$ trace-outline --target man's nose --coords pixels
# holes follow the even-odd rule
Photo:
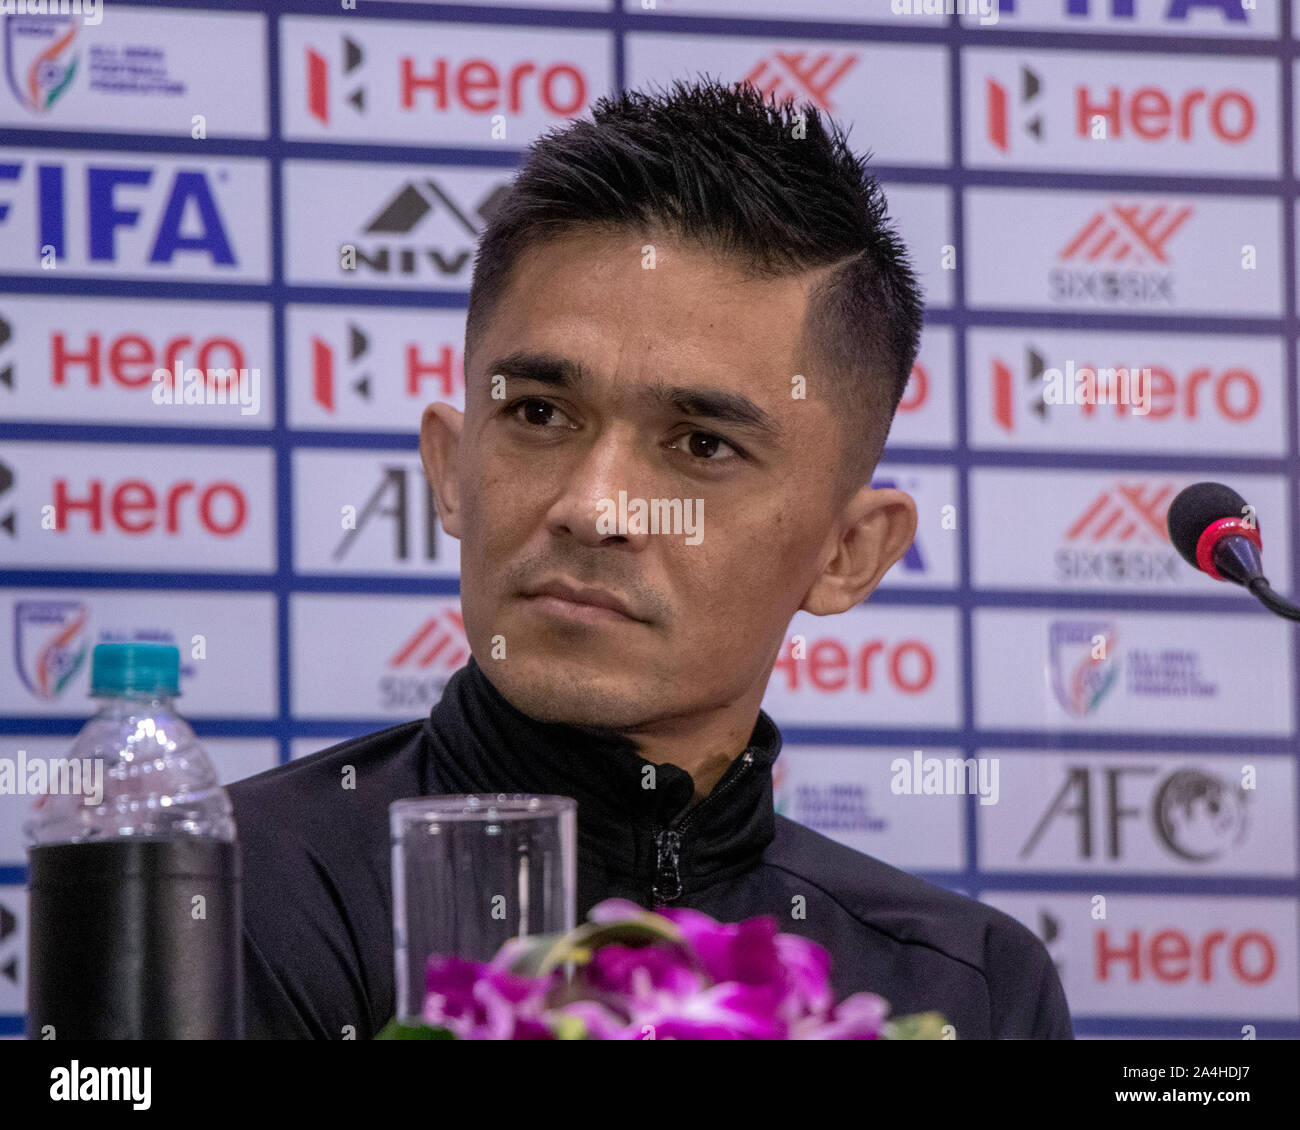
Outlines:
[[[553,533],[567,532],[584,545],[595,546],[622,541],[639,549],[649,535],[645,532],[629,533],[619,519],[632,499],[641,497],[650,480],[643,452],[638,449],[637,436],[629,429],[610,428],[599,436],[569,466],[559,495],[548,514],[548,525]]]

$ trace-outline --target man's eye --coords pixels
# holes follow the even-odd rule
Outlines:
[[[524,398],[509,406],[508,413],[521,422],[537,426],[568,426],[567,422],[556,406],[545,400],[537,398]],[[554,419],[557,415],[562,418],[563,423]],[[524,410],[521,414],[520,409]]]
[[[684,450],[690,455],[702,461],[725,462],[742,455],[738,449],[720,437],[708,432],[695,431],[687,434],[670,446]],[[720,458],[716,457],[719,447],[724,448],[732,454]]]

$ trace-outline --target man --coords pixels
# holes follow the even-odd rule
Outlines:
[[[432,403],[422,417],[420,449],[444,528],[461,541],[461,601],[472,660],[453,676],[429,717],[368,735],[232,787],[245,864],[248,1035],[368,1039],[394,1014],[388,803],[415,795],[504,791],[570,795],[578,800],[578,919],[604,897],[696,908],[726,922],[764,913],[829,948],[836,999],[864,989],[884,995],[896,1014],[938,1009],[964,1038],[1070,1038],[1071,1024],[1059,981],[1042,943],[1009,916],[899,871],[774,814],[771,775],[781,736],[759,705],[793,613],[839,614],[864,601],[913,540],[917,512],[909,495],[868,485],[917,350],[922,304],[902,247],[886,221],[882,193],[836,129],[812,109],[767,103],[752,87],[705,82],[599,101],[593,115],[537,142],[481,238],[467,314],[465,413]],[[703,522],[696,534],[609,523],[621,493],[630,501],[676,501]]]

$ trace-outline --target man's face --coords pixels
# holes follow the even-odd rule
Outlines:
[[[517,707],[536,718],[626,731],[747,701],[757,707],[792,614],[803,605],[836,549],[844,499],[835,495],[842,432],[829,401],[829,380],[800,349],[809,278],[753,281],[706,251],[670,240],[655,240],[655,269],[646,269],[642,237],[588,232],[534,245],[517,261],[509,286],[466,364],[465,417],[443,404],[426,409],[420,446],[447,531],[461,539],[461,604],[470,647],[499,690]],[[629,501],[676,500],[701,523],[693,536],[683,528],[657,533],[602,530],[597,519],[617,516],[620,491]],[[614,595],[630,615],[530,594],[550,580]],[[909,544],[915,517],[911,529],[880,526],[886,569]],[[807,397],[794,396],[796,373],[807,379]]]

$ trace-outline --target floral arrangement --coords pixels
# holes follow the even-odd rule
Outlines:
[[[950,1039],[953,1031],[935,1011],[889,1020],[886,1000],[869,992],[854,993],[836,1006],[829,987],[830,956],[823,947],[801,936],[777,933],[775,917],[760,916],[735,924],[723,924],[696,910],[671,908],[650,912],[625,899],[609,899],[591,909],[588,921],[566,934],[511,939],[488,964],[439,955],[429,958],[422,1025],[391,1021],[378,1039],[552,1040],[729,1039]]]

